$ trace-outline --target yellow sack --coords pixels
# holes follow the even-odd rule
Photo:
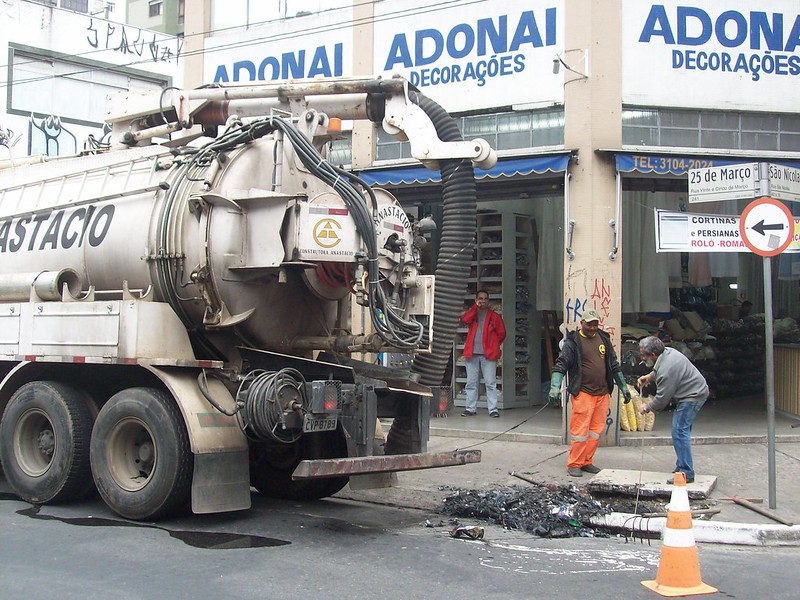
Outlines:
[[[655,412],[651,411],[644,415],[645,425],[645,431],[652,431],[654,426],[655,416]]]
[[[628,424],[630,428],[630,431],[638,431],[638,416],[635,407],[636,402],[640,401],[638,397],[634,397],[631,402],[626,405],[623,405],[627,412]]]
[[[628,416],[627,407],[624,403],[620,405],[619,415],[620,429],[624,431],[631,431],[630,426],[628,420]]]
[[[641,408],[645,402],[640,397],[636,397],[631,404],[634,405],[634,409],[637,416],[637,431],[646,431],[646,415],[641,415]]]

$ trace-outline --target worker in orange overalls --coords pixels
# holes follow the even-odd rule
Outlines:
[[[569,476],[581,477],[584,472],[595,474],[601,470],[592,463],[608,415],[610,395],[617,382],[625,398],[625,404],[630,403],[631,397],[609,335],[599,328],[600,317],[596,311],[590,310],[584,313],[580,322],[580,328],[567,333],[561,352],[554,366],[548,398],[557,406],[561,400],[561,386],[565,373],[568,377],[567,390],[572,399],[572,413],[570,421],[570,450],[567,468]]]

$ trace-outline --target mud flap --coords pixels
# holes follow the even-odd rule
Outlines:
[[[192,511],[196,514],[213,513],[249,509],[251,505],[248,452],[227,452],[198,454],[194,455],[194,469],[192,485]]]

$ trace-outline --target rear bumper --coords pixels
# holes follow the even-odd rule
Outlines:
[[[481,461],[481,450],[465,450],[459,451],[436,453],[424,453],[333,459],[303,460],[297,467],[292,476],[292,480],[305,479],[314,479],[376,473],[417,470],[462,465],[470,463],[477,463]]]

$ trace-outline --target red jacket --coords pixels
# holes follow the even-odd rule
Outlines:
[[[487,359],[492,360],[498,360],[501,355],[501,344],[506,336],[506,331],[504,323],[500,315],[491,309],[487,309],[487,314],[484,323],[483,337],[482,337],[484,352]],[[468,358],[473,356],[473,346],[478,324],[478,307],[474,303],[461,317],[461,321],[469,326],[464,348],[463,352],[463,356]]]

